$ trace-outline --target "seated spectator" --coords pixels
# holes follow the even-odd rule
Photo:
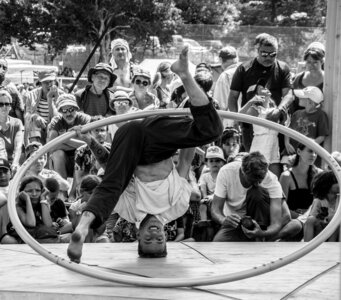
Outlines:
[[[48,142],[63,134],[73,127],[79,125],[83,125],[89,123],[91,119],[91,117],[78,111],[79,109],[75,97],[69,94],[60,95],[57,101],[57,108],[60,115],[53,118],[48,128]],[[70,139],[68,141],[55,146],[50,158],[51,168],[60,174],[64,178],[73,177],[74,165],[74,160],[75,150],[85,143],[75,139]]]
[[[22,96],[13,82],[8,78],[6,76],[8,69],[8,63],[6,59],[4,58],[0,58],[0,89],[6,91],[10,94],[12,98],[11,107],[9,114],[12,117],[20,119],[23,123],[24,119],[24,103],[23,98]]]
[[[134,107],[132,101],[127,93],[123,91],[117,91],[113,93],[113,96],[109,103],[109,106],[113,113],[117,115],[138,111],[138,108]],[[110,136],[110,140],[113,140],[115,134],[119,127],[125,123],[126,122],[118,122],[120,123],[110,124],[108,127],[109,134]]]
[[[308,218],[304,226],[304,241],[307,242],[311,240],[319,234],[328,224],[333,218],[336,211],[339,200],[339,186],[335,174],[331,171],[324,171],[315,176],[313,183],[312,188],[314,199],[310,213]],[[327,241],[339,241],[339,229],[337,229],[328,239]]]
[[[102,167],[97,161],[91,149],[92,147],[90,146],[93,140],[102,145],[110,152],[111,145],[106,142],[108,133],[108,126],[97,128],[83,135],[83,140],[86,144],[83,145],[76,149],[75,153],[74,164],[74,172],[73,179],[72,188],[70,192],[70,197],[75,198],[76,194],[76,190],[80,183],[83,177],[90,174],[93,175],[98,175],[99,171]]]
[[[329,134],[329,126],[328,117],[326,113],[321,109],[321,104],[323,100],[323,93],[319,88],[310,86],[302,90],[294,90],[295,96],[299,97],[300,101],[300,105],[304,106],[305,108],[301,110],[297,110],[292,116],[291,119],[290,128],[295,130],[306,136],[315,140],[315,142],[322,146],[325,139]],[[294,154],[297,147],[298,141],[285,136],[285,143],[286,153],[283,155]],[[317,161],[315,165],[320,166],[320,161]],[[281,160],[285,163],[285,158]]]
[[[129,95],[129,96],[133,103],[133,106],[139,109],[144,110],[154,109],[158,109],[160,105],[159,99],[153,94],[148,91],[151,86],[151,77],[150,72],[142,69],[134,68],[134,75],[132,79],[133,87],[133,91]]]
[[[98,63],[95,67],[91,68],[88,73],[88,82],[91,84],[82,89],[78,90],[75,94],[76,99],[79,107],[81,111],[91,116],[98,116],[96,115],[105,116],[112,113],[109,108],[109,104],[112,94],[109,90],[113,85],[117,77],[113,72],[113,70],[110,65],[103,63]]]
[[[47,163],[47,153],[38,158],[30,167],[25,176],[35,176],[41,179],[45,185],[47,179],[50,178],[57,180],[61,194],[59,197],[66,199],[67,194],[70,187],[69,182],[65,179],[60,176],[56,171],[47,169],[45,168]],[[25,156],[26,160],[42,147],[42,144],[38,142],[32,142],[26,146],[25,151]]]
[[[280,184],[276,176],[272,173],[268,171],[268,164],[264,156],[258,152],[252,152],[243,157],[242,162],[238,161],[232,162],[227,164],[221,168],[218,174],[214,196],[212,204],[212,217],[221,227],[213,241],[221,242],[226,241],[273,241],[279,239],[291,239],[301,231],[302,227],[301,223],[296,220],[291,220],[290,213],[286,203],[283,199],[283,192]],[[251,225],[246,227],[240,225],[246,215],[252,218]],[[228,210],[225,216],[224,212],[224,204]]]
[[[69,208],[70,218],[74,229],[78,225],[81,215],[92,193],[99,184],[100,184],[101,180],[98,176],[94,175],[88,175],[83,177],[80,186],[80,197],[74,202],[73,202]],[[84,242],[92,243],[90,242],[101,243],[105,243],[110,242],[107,234],[105,224],[103,224],[95,230],[90,230]]]
[[[47,127],[53,117],[58,115],[58,111],[56,107],[56,101],[59,95],[65,93],[57,87],[56,74],[52,69],[48,71],[42,71],[38,73],[39,82],[41,83],[41,86],[34,89],[25,95],[25,144],[31,141],[38,141],[45,145],[47,137]]]
[[[201,193],[201,200],[200,211],[201,221],[208,221],[208,213],[210,213],[210,209],[212,200],[213,199],[216,182],[216,180],[219,170],[223,167],[226,162],[222,149],[216,146],[212,146],[207,149],[206,154],[206,162],[209,172],[203,173],[200,177],[199,182],[199,186]]]
[[[59,241],[59,237],[57,231],[54,229],[50,213],[50,206],[46,197],[48,193],[46,192],[43,193],[44,187],[43,182],[37,177],[31,176],[23,179],[19,188],[19,194],[16,201],[16,206],[19,219],[28,232],[41,243],[55,243]],[[7,228],[7,234],[2,237],[1,244],[13,244],[24,243],[10,222]]]
[[[153,92],[154,90],[156,95],[160,102],[160,108],[166,108],[170,101],[171,96],[171,92],[169,86],[173,80],[174,78],[174,74],[171,70],[170,68],[171,64],[170,62],[161,62],[158,67],[152,83],[153,88]]]
[[[8,192],[9,184],[11,177],[10,165],[9,164],[7,160],[3,159],[0,158],[0,241],[1,243],[2,236],[7,233],[7,225],[10,221],[9,217],[7,204]]]
[[[23,132],[24,129],[21,120],[8,116],[11,109],[12,98],[10,94],[5,90],[0,90],[0,158],[8,160],[11,166],[12,175],[14,175],[16,171],[19,166],[19,161],[21,156],[22,150],[23,141],[24,137]]]
[[[280,181],[287,204],[290,210],[291,216],[294,219],[299,218],[302,222],[306,222],[304,215],[307,211],[313,202],[313,196],[311,188],[311,184],[316,174],[322,171],[314,165],[317,156],[315,152],[307,147],[303,143],[299,143],[297,147],[295,159],[292,167],[282,173],[280,177]]]
[[[220,142],[219,140],[216,144],[223,149],[224,155],[225,158],[227,162],[230,162],[234,160],[238,154],[240,149],[241,143],[240,137],[241,135],[239,131],[233,127],[226,127],[224,130]]]

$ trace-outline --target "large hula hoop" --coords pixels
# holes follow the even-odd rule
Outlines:
[[[158,287],[183,287],[218,284],[241,280],[269,272],[284,266],[302,257],[312,251],[327,239],[337,228],[341,219],[341,210],[339,205],[334,217],[327,227],[314,239],[298,250],[284,257],[253,268],[228,274],[207,277],[187,278],[145,278],[114,274],[99,270],[94,269],[88,266],[71,262],[67,259],[57,256],[46,249],[35,240],[25,229],[20,221],[16,211],[15,200],[18,187],[22,177],[35,160],[44,154],[53,149],[54,146],[67,140],[75,136],[75,132],[68,132],[48,143],[44,147],[40,149],[21,166],[11,183],[9,188],[8,201],[8,207],[10,218],[18,233],[23,240],[32,248],[47,259],[54,263],[70,270],[90,277],[107,281],[139,286]],[[325,160],[336,175],[339,185],[341,185],[341,168],[328,152],[308,138],[295,131],[273,122],[266,120],[242,114],[222,111],[219,111],[219,115],[223,117],[243,122],[255,124],[273,129],[290,137],[300,141],[313,150]],[[170,110],[160,110],[139,112],[118,116],[114,116],[91,123],[83,126],[82,132],[84,132],[110,124],[129,120],[143,118],[155,115],[190,115],[189,109],[172,109]]]

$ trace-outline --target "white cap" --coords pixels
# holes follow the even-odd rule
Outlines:
[[[294,95],[298,97],[299,98],[308,98],[317,104],[320,104],[324,99],[324,97],[322,91],[318,87],[310,86],[300,90],[294,90]]]
[[[211,146],[207,149],[205,158],[207,159],[214,158],[218,158],[224,161],[226,161],[224,157],[223,151],[220,147],[216,146]]]

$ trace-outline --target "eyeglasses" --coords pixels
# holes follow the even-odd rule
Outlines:
[[[114,101],[114,106],[128,106],[129,105],[129,101]]]
[[[62,108],[59,110],[63,113],[68,113],[66,112],[72,113],[77,110],[75,109],[77,108],[70,107],[72,108],[66,108],[68,109],[64,108]]]
[[[10,107],[11,105],[11,103],[6,102],[8,103],[0,102],[0,108],[5,107],[3,106]]]
[[[6,65],[2,64],[0,64],[0,68],[1,68],[5,71],[7,71],[8,67]]]
[[[142,81],[138,79],[136,81],[135,79],[135,84],[139,85],[142,84],[144,85],[142,86],[146,86],[145,87],[149,85],[149,82],[147,81]]]
[[[262,51],[260,51],[260,55],[263,57],[267,57],[270,56],[272,58],[276,57],[277,53],[276,51],[272,52]]]

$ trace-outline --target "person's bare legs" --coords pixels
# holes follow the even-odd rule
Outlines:
[[[178,75],[182,81],[184,87],[189,97],[189,100],[193,106],[201,106],[208,105],[209,101],[208,97],[195,81],[193,77],[189,72],[188,55],[188,50],[190,49],[186,45],[182,50],[180,54],[179,59],[171,65],[171,69],[174,73]]]
[[[80,261],[82,254],[82,249],[84,241],[89,232],[89,228],[91,224],[95,218],[95,216],[92,212],[84,211],[78,224],[76,228],[72,234],[70,242],[67,250],[67,254],[71,261],[78,263],[80,263]]]

